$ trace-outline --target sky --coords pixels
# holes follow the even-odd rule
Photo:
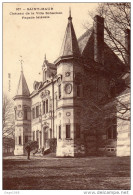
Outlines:
[[[34,81],[41,81],[42,79],[41,70],[45,54],[49,62],[54,62],[59,56],[60,51],[68,20],[69,8],[71,8],[71,14],[73,19],[73,23],[75,31],[77,38],[83,34],[86,30],[82,24],[88,23],[92,25],[93,21],[87,12],[92,11],[94,12],[98,5],[97,3],[4,3],[3,6],[3,91],[7,93],[11,98],[15,95],[20,75],[21,67],[20,59],[22,55],[23,63],[23,68],[24,74],[30,91],[31,93],[33,89],[33,85]],[[36,15],[37,16],[51,16],[49,18],[36,19]],[[58,14],[47,14],[44,12],[58,12]],[[22,19],[22,17],[35,17],[34,19]],[[33,8],[39,8],[39,10],[33,10]],[[43,10],[47,8],[51,10]]]

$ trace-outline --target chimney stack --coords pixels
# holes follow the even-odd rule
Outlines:
[[[103,65],[104,61],[104,18],[101,17],[97,15],[94,18],[94,60],[99,63],[102,63]]]
[[[129,64],[130,66],[130,31],[131,30],[127,29],[125,31],[125,50],[126,48],[125,53],[125,60],[128,66]]]

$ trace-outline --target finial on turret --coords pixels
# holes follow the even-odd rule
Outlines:
[[[20,56],[20,61],[19,59],[21,66],[21,72],[23,72],[23,62],[24,62],[22,58],[22,56]]]
[[[71,13],[71,7],[69,7],[69,15],[68,20],[72,20]]]

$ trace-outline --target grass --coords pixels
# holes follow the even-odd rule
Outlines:
[[[32,157],[30,161],[26,160],[26,157],[17,158],[13,158],[3,159],[3,190],[130,190],[130,157],[105,157],[71,158],[46,158],[48,159]]]

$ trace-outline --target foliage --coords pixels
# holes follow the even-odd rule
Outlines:
[[[122,3],[100,3],[97,10],[98,15],[104,17],[105,39],[106,42],[109,46],[119,57],[123,62],[129,71],[130,67],[130,65],[128,61],[126,59],[126,54],[130,55],[130,53],[125,46],[125,33],[126,29],[130,29],[130,10],[131,6],[130,3],[124,2]]]
[[[14,110],[13,106],[14,108],[13,102],[5,93],[3,96],[3,109],[2,107],[3,111],[2,121],[3,125],[2,123],[3,127],[3,137],[10,137],[14,138],[15,124]]]

